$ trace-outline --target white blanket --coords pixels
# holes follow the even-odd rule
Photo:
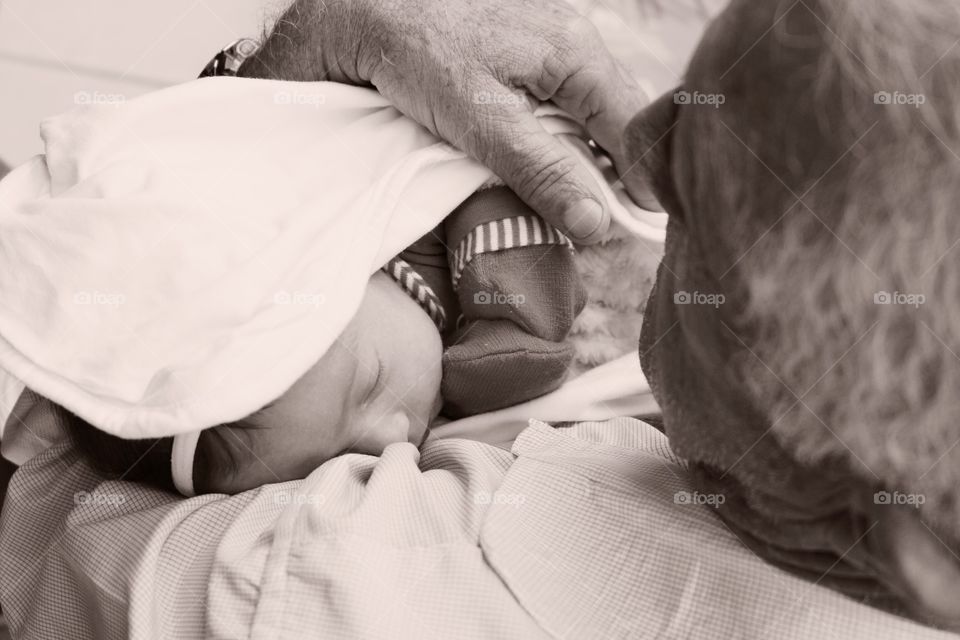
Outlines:
[[[14,171],[0,185],[0,392],[0,429],[23,384],[106,431],[126,437],[155,437],[193,431],[244,417],[278,396],[321,357],[355,313],[370,274],[432,227],[491,176],[487,170],[436,139],[371,90],[328,83],[298,83],[214,77],[167,89],[122,104],[85,107],[43,122],[46,153]],[[541,122],[554,133],[579,135],[579,128],[555,110],[540,110]],[[601,181],[620,219],[629,219],[623,194],[615,194]]]

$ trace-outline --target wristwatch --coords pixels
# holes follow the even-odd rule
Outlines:
[[[234,41],[220,51],[204,68],[198,77],[202,78],[213,76],[236,76],[241,65],[259,49],[259,42],[249,38],[242,38]]]

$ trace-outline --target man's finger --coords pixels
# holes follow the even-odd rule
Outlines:
[[[464,142],[468,152],[492,170],[528,204],[540,215],[581,244],[589,244],[601,240],[609,228],[610,217],[608,208],[599,186],[580,160],[572,155],[555,137],[545,131],[533,114],[524,109],[511,109],[483,121],[493,123],[492,128],[480,128]]]
[[[623,179],[628,192],[637,204],[647,209],[661,210],[646,181],[642,179],[636,167],[631,166],[624,152],[623,140],[627,125],[649,102],[648,96],[632,77],[606,50],[598,50],[581,68],[572,69],[570,74],[556,90],[552,98],[553,102],[584,123],[588,132],[595,141],[613,157],[616,168]]]

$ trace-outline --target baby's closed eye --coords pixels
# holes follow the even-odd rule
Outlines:
[[[373,381],[369,385],[368,391],[364,397],[363,404],[366,405],[376,399],[381,393],[384,380],[384,364],[382,360],[378,359],[372,375],[368,377]]]

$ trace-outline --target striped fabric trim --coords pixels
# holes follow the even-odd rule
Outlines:
[[[475,256],[484,253],[529,246],[546,245],[566,245],[571,251],[575,250],[573,244],[563,233],[536,216],[516,216],[518,217],[500,219],[479,225],[464,237],[450,257],[450,268],[453,285],[456,289],[463,270]]]
[[[427,283],[414,269],[409,263],[399,257],[395,257],[382,268],[412,299],[418,303],[431,318],[441,333],[446,330],[446,313],[441,304],[439,298]]]

